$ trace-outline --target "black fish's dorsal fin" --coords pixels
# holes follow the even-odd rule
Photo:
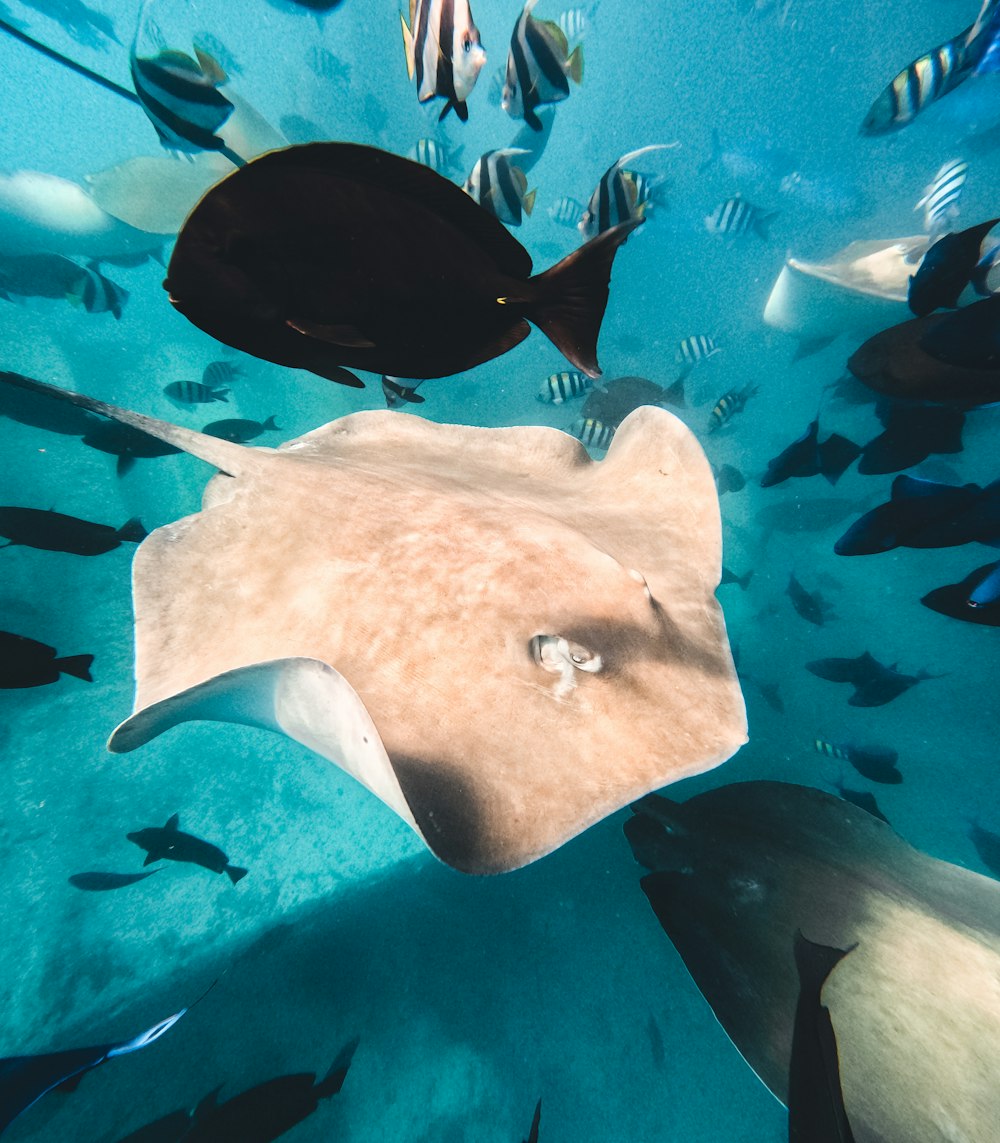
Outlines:
[[[168,820],[163,828],[170,831],[179,831],[179,813],[174,813]]]
[[[532,262],[527,251],[507,229],[460,188],[443,176],[419,163],[365,145],[336,142],[321,142],[293,146],[269,152],[253,160],[225,180],[235,193],[238,186],[278,170],[311,169],[317,173],[372,184],[382,189],[394,188],[403,196],[417,202],[434,213],[446,215],[451,224],[477,242],[490,254],[502,272],[516,278],[525,278],[531,274]]]

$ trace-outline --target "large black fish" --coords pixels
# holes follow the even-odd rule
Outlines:
[[[859,446],[839,434],[831,434],[821,445],[819,441],[819,422],[816,418],[810,424],[805,433],[770,461],[761,482],[761,487],[771,487],[794,477],[806,477],[822,474],[832,486],[836,484],[840,477],[861,451]]]
[[[959,583],[936,588],[921,598],[921,603],[927,608],[951,618],[983,626],[1000,627],[1000,563],[994,562],[976,569]]]
[[[446,178],[420,164],[370,147],[340,143],[314,143],[268,152],[213,186],[189,216],[177,238],[165,285],[176,308],[209,335],[263,359],[313,372],[348,385],[362,386],[343,366],[420,380],[462,372],[509,350],[529,334],[528,318],[540,327],[574,366],[593,376],[601,374],[595,352],[615,253],[639,222],[623,224],[590,241],[541,275],[531,276],[531,257],[503,225]]]
[[[910,309],[917,317],[924,317],[938,308],[953,308],[957,306],[959,297],[970,281],[980,258],[982,243],[988,232],[1000,222],[1000,218],[995,218],[957,233],[943,235],[927,250],[916,272],[909,280],[907,300]]]
[[[127,839],[148,852],[143,866],[159,860],[169,860],[196,864],[216,873],[226,873],[234,885],[247,875],[247,869],[231,865],[227,856],[219,847],[202,839],[179,830],[179,815],[174,813],[162,827],[149,827],[126,834]]]
[[[158,868],[138,873],[119,873],[107,871],[90,871],[72,875],[68,879],[69,883],[80,890],[89,891],[108,891],[132,885],[149,877],[160,870]]]
[[[962,308],[954,313],[942,315],[940,319],[921,333],[918,346],[933,359],[950,366],[972,370],[996,371],[1000,366],[1000,293]]]
[[[854,690],[848,701],[849,705],[863,707],[881,706],[891,701],[921,681],[939,677],[922,670],[913,676],[902,674],[895,667],[882,664],[866,651],[860,656],[851,658],[833,657],[811,661],[805,664],[807,670],[820,678],[837,683],[850,683]]]
[[[963,451],[962,433],[966,416],[961,410],[942,407],[902,404],[881,399],[876,405],[876,412],[885,430],[863,447],[857,471],[864,475],[892,473],[918,464],[934,453],[952,455]]]
[[[95,449],[117,457],[116,472],[119,477],[126,475],[134,465],[137,459],[158,457],[180,453],[180,449],[156,438],[135,427],[114,421],[96,420],[83,437],[83,443]]]
[[[84,1073],[115,1057],[136,1051],[152,1043],[172,1027],[188,1009],[183,1009],[127,1041],[37,1055],[19,1056],[0,1059],[0,1133],[8,1127],[13,1120],[48,1092],[62,1085],[75,1086],[74,1081]]]
[[[18,507],[0,507],[0,534],[10,541],[6,546],[21,545],[43,550],[58,551],[87,556],[95,556],[115,549],[125,542],[139,544],[148,534],[138,518],[132,518],[117,529],[107,525],[95,523],[53,511]]]
[[[4,417],[24,425],[70,436],[83,436],[103,423],[101,419],[86,410],[18,386],[16,381],[24,375],[0,370],[0,417]]]
[[[63,673],[91,682],[90,669],[94,656],[89,654],[59,657],[55,648],[25,636],[0,631],[0,689],[15,689],[28,688],[56,682]]]

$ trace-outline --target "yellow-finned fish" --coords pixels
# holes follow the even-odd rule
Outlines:
[[[511,147],[486,152],[477,161],[469,175],[464,186],[465,191],[480,205],[507,225],[520,225],[524,214],[530,215],[533,208],[536,192],[527,188],[527,178],[522,169],[512,161],[515,156],[529,153],[524,149]]]
[[[463,122],[468,120],[467,100],[486,61],[486,55],[467,0],[410,0],[410,24],[400,15],[409,79],[416,77],[418,100],[425,102],[437,96],[445,98],[446,104],[438,118],[443,119],[452,108]]]
[[[564,100],[569,96],[569,77],[579,84],[583,76],[583,48],[579,44],[570,53],[565,33],[556,22],[537,20],[531,13],[538,0],[527,0],[512,33],[500,106],[514,119],[523,119],[534,131],[543,131],[543,125],[536,112],[539,106]]]

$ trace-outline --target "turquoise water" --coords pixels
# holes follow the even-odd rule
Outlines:
[[[0,1053],[14,1055],[128,1038],[220,982],[160,1043],[88,1075],[76,1094],[50,1094],[9,1129],[10,1140],[112,1142],[224,1085],[221,1099],[285,1072],[325,1073],[346,1042],[361,1040],[342,1091],[287,1135],[290,1140],[489,1142],[524,1138],[540,1096],[544,1143],[669,1139],[762,1143],[786,1137],[786,1116],[728,1042],[648,907],[618,813],[533,866],[495,879],[470,879],[438,864],[390,811],[340,771],[283,738],[226,725],[187,723],[126,757],[106,753],[105,737],[132,708],[131,546],[92,559],[16,546],[0,553],[0,627],[94,658],[92,685],[70,678],[31,690],[0,691],[2,905]],[[995,761],[996,637],[990,628],[958,623],[919,607],[920,596],[991,558],[966,548],[841,559],[832,544],[857,513],[886,498],[892,477],[847,473],[833,491],[818,477],[760,489],[765,463],[802,432],[858,342],[849,336],[796,363],[792,338],[764,325],[760,314],[787,253],[820,260],[853,240],[919,233],[913,204],[946,158],[970,159],[961,216],[970,222],[993,215],[997,162],[986,133],[1000,119],[993,76],[969,83],[895,137],[860,138],[857,128],[875,96],[903,65],[974,19],[968,4],[932,0],[922,7],[798,0],[762,10],[734,2],[646,6],[603,0],[585,37],[585,81],[558,110],[550,142],[531,174],[536,211],[515,233],[542,268],[574,249],[579,237],[547,216],[562,194],[584,201],[614,158],[643,144],[681,142],[642,167],[667,175],[667,201],[618,255],[599,351],[606,378],[637,374],[670,385],[680,338],[708,332],[723,350],[691,373],[685,419],[715,464],[732,463],[748,477],[746,489],[721,497],[726,565],[753,580],[719,589],[744,681],[751,741],[723,768],[675,788],[673,796],[756,777],[827,786],[842,770],[812,750],[814,738],[880,742],[899,750],[903,784],[870,788],[898,832],[927,853],[982,870],[967,832],[970,817],[1000,830]],[[52,299],[0,304],[1,367],[197,428],[213,416],[274,417],[285,440],[349,412],[384,407],[377,376],[360,392],[246,357],[227,406],[179,413],[161,389],[228,355],[167,305],[159,263],[104,270],[130,293],[121,321]],[[322,20],[275,2],[155,3],[149,9],[169,45],[189,50],[192,34],[211,31],[239,66],[231,86],[272,124],[297,114],[333,138],[365,142],[405,155],[418,137],[434,134],[438,104],[422,109],[406,76],[395,5],[348,0]],[[78,180],[135,156],[163,154],[143,112],[9,38],[0,37],[4,89],[0,171],[31,169]],[[112,458],[69,438],[3,420],[0,477],[4,503],[45,508],[118,525],[135,515],[150,529],[197,510],[208,468],[184,455],[147,459],[118,479]],[[446,423],[570,426],[579,406],[538,403],[539,383],[566,364],[538,330],[513,351],[464,375],[425,383],[421,414]],[[198,867],[171,864],[138,885],[107,893],[81,893],[66,880],[82,870],[140,868],[129,833],[177,814],[182,828],[216,843],[250,874],[236,887]],[[484,150],[510,142],[519,126],[487,98],[519,5],[481,2],[473,8],[489,56],[464,125],[449,117],[439,137],[464,145],[465,169]],[[883,708],[849,708],[846,692],[803,671],[806,660],[862,653],[936,675]],[[80,43],[41,11],[10,0],[10,13],[35,37],[125,86],[137,5],[104,3],[121,42]],[[725,150],[788,151],[802,180],[785,192],[772,172],[742,182],[721,164],[702,173],[715,128]],[[769,237],[727,241],[705,231],[704,216],[738,190],[776,214]],[[962,454],[945,458],[961,481],[991,481],[998,410],[969,415]],[[768,527],[765,508],[841,497],[844,516],[815,531]],[[819,628],[796,616],[784,591],[791,571],[830,600],[837,617]],[[863,443],[881,431],[870,409],[826,401],[823,426]],[[710,409],[722,394],[751,382],[760,392],[723,432],[708,434]],[[321,44],[349,68],[317,74],[308,61]],[[784,712],[767,703],[759,684],[778,683]],[[543,0],[539,15],[554,19],[561,8]]]

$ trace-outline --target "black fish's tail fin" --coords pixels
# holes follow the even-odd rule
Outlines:
[[[448,99],[438,118],[438,122],[443,121],[450,110],[454,109],[457,116],[463,123],[468,121],[469,115],[467,104],[465,101],[459,101]]]
[[[679,408],[686,408],[687,406],[684,389],[684,382],[689,370],[682,373],[673,384],[664,390],[660,403],[672,405]]]
[[[328,1098],[340,1092],[358,1046],[361,1039],[354,1037],[340,1052],[324,1078],[315,1085],[314,1092],[317,1098]]]
[[[818,451],[820,459],[820,470],[830,484],[835,485],[839,479],[850,465],[863,451],[862,447],[839,434],[833,433],[823,444],[818,446]]]
[[[744,575],[734,577],[735,581],[742,590],[746,591],[754,574],[754,569],[750,568]]]
[[[576,368],[593,378],[602,375],[597,360],[597,341],[608,299],[611,268],[618,249],[640,224],[641,220],[632,220],[606,230],[541,274],[531,278],[529,284],[533,289],[528,316]]]
[[[139,543],[147,537],[148,533],[142,524],[141,520],[137,517],[133,517],[120,527],[115,534],[118,539],[124,542]]]
[[[89,654],[56,658],[54,664],[61,673],[68,674],[87,682],[93,681],[90,671],[94,656]]]
[[[241,879],[247,875],[248,869],[231,865],[226,865],[224,870],[230,879],[235,886]]]
[[[228,403],[228,395],[232,390],[228,388],[221,388],[212,390],[212,400],[222,402]]]
[[[262,428],[265,430],[276,431],[281,431],[279,426],[275,422],[274,416],[272,415],[267,418],[262,424]]]

